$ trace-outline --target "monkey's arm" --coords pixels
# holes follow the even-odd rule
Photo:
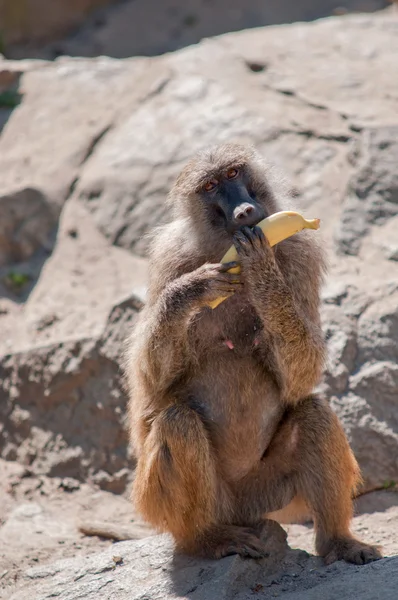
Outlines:
[[[298,263],[299,256],[294,255],[295,247],[291,248],[291,253],[283,259],[284,273],[280,267],[274,253],[259,227],[252,230],[246,228],[235,236],[236,244],[245,277],[245,281],[251,301],[261,319],[268,338],[268,350],[271,350],[272,358],[268,359],[286,401],[295,401],[310,393],[319,380],[324,363],[325,345],[320,324],[318,309],[318,279],[316,273],[311,274],[312,264],[304,265]],[[303,279],[297,284],[298,277]],[[295,250],[300,253],[300,246]]]
[[[174,383],[182,376],[188,365],[188,360],[192,352],[188,352],[188,329],[192,318],[210,300],[214,300],[220,294],[229,295],[241,286],[239,274],[229,273],[228,269],[237,266],[236,261],[226,264],[205,264],[191,272],[182,275],[167,283],[159,294],[147,304],[133,333],[129,356],[130,364],[139,362],[139,369],[146,382],[151,396],[163,396],[169,392]]]
[[[183,283],[178,280],[165,288],[155,303],[147,305],[140,316],[140,321],[133,334],[133,344],[135,348],[135,360],[139,361],[139,368],[146,380],[152,394],[164,394],[170,387],[175,379],[181,374],[187,350],[187,331],[190,320],[195,312],[195,307],[189,302],[189,298],[185,295]]]

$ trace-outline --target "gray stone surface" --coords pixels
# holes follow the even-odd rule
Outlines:
[[[134,542],[121,542],[99,554],[79,559],[65,560],[50,565],[27,570],[25,577],[26,585],[10,596],[7,600],[41,600],[45,598],[55,597],[65,600],[76,600],[80,598],[100,600],[172,600],[180,598],[195,600],[258,600],[278,598],[285,600],[336,600],[351,600],[354,596],[366,600],[378,598],[385,600],[395,600],[398,583],[398,558],[389,558],[364,566],[355,566],[340,562],[328,567],[323,566],[319,559],[311,557],[303,551],[284,549],[281,541],[273,544],[274,548],[269,557],[257,561],[233,556],[217,561],[200,560],[174,555],[171,543],[167,536],[157,536]]]
[[[357,254],[363,237],[368,231],[371,224],[382,224],[398,214],[398,175],[395,168],[398,160],[398,126],[386,127],[364,130],[358,167],[355,172],[349,185],[343,207],[337,238],[340,250],[348,254]]]
[[[32,474],[60,477],[71,477],[92,482],[104,489],[118,493],[123,492],[131,475],[127,453],[128,443],[124,425],[126,400],[119,365],[126,329],[131,326],[142,303],[135,295],[116,305],[111,310],[102,334],[96,338],[79,338],[34,348],[4,357],[0,367],[0,402],[1,430],[0,453],[2,457],[28,465]]]

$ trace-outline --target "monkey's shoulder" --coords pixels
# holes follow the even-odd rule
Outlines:
[[[195,236],[190,229],[186,220],[180,219],[159,227],[151,232],[148,255],[149,261],[149,270],[150,288],[156,290],[157,294],[170,282],[184,274],[192,271],[205,262],[202,253],[199,249],[199,244]]]

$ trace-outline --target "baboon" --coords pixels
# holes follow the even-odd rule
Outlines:
[[[324,367],[325,345],[319,318],[319,292],[325,271],[325,261],[314,232],[301,232],[271,248],[257,222],[284,208],[270,182],[269,169],[253,148],[230,143],[202,151],[183,169],[168,197],[172,212],[172,222],[153,231],[150,246],[150,279],[147,302],[128,343],[125,369],[130,396],[129,413],[131,440],[138,460],[132,496],[139,513],[158,530],[171,532],[180,551],[216,559],[233,553],[258,558],[265,553],[260,531],[267,518],[283,521],[286,515],[311,514],[314,520],[317,552],[329,563],[341,559],[359,564],[380,558],[379,549],[356,540],[351,534],[352,498],[360,480],[360,472],[341,425],[326,401],[312,394]],[[238,263],[220,264],[221,258],[233,242],[237,250],[242,273],[238,275],[227,271]],[[212,311],[205,303],[227,295],[227,299]]]

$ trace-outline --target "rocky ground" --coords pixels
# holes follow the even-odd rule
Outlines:
[[[350,598],[354,593],[370,600],[382,589],[384,598],[396,598],[398,559],[392,558],[362,569],[341,564],[326,568],[318,560],[287,549],[279,529],[275,531],[275,552],[262,564],[233,558],[212,564],[172,558],[168,538],[155,538],[131,511],[127,498],[134,465],[125,436],[125,397],[120,372],[122,341],[146,298],[145,232],[166,217],[165,196],[177,173],[195,150],[220,140],[235,139],[253,142],[284,174],[304,215],[322,218],[321,236],[330,256],[330,273],[323,292],[323,319],[330,357],[320,392],[327,395],[343,423],[366,480],[353,527],[366,540],[382,543],[388,556],[397,555],[398,407],[398,245],[396,231],[398,220],[398,77],[398,18],[392,13],[356,16],[229,34],[163,57],[117,60],[106,58],[47,61],[0,61],[0,491],[0,590],[5,598],[135,598],[291,598]],[[312,551],[311,526],[288,525],[290,545]],[[112,546],[112,540],[147,536],[151,538]],[[83,558],[104,548],[105,555]]]
[[[92,598],[97,600],[115,598],[141,598],[143,592],[149,594],[148,598],[163,600],[168,578],[167,574],[157,583],[156,594],[147,579],[153,576],[154,563],[164,568],[173,561],[169,540],[160,536],[151,541],[155,533],[135,516],[127,498],[69,478],[35,476],[19,464],[0,461],[2,503],[0,516],[0,597],[15,600],[32,600],[33,589],[37,599],[48,598],[53,591],[61,592],[60,598]],[[295,590],[319,586],[319,580],[311,581],[313,570],[318,570],[321,583],[333,581],[336,576],[336,567],[323,567],[319,559],[311,559],[300,553],[289,553],[274,532],[270,542],[271,564],[260,562],[267,575],[272,575],[271,580],[259,584],[254,579],[250,582],[250,566],[247,561],[234,560],[234,569],[249,569],[240,593],[257,588],[259,599],[278,596],[289,589],[289,581],[295,568],[301,573],[302,580]],[[363,495],[356,501],[356,515],[353,522],[353,532],[370,542],[382,545],[386,557],[393,557],[398,554],[398,493],[391,491],[378,491]],[[113,578],[116,586],[114,591],[104,590],[105,595],[99,594],[102,587],[107,585],[110,568],[99,566],[102,560],[98,555],[99,551],[106,551],[105,562],[112,565],[113,557],[121,556],[130,567],[126,577],[126,596],[116,596],[121,584],[117,575]],[[309,523],[285,525],[290,547],[313,554],[313,525]],[[65,583],[71,569],[80,573],[85,585],[71,590]],[[349,575],[355,572],[360,580],[362,576],[356,567],[339,565],[339,570]],[[202,588],[195,598],[212,600],[219,597]],[[191,562],[195,571],[190,577],[200,579],[201,561]],[[230,560],[226,558],[220,568],[229,576]],[[116,541],[141,539],[145,541],[137,545]],[[87,582],[93,574],[93,566],[96,584],[93,588]],[[398,560],[387,576],[398,572]],[[146,580],[144,584],[136,574],[140,569]],[[149,556],[153,551],[157,556],[146,563],[145,557]],[[53,562],[69,559],[60,566],[53,567]],[[332,587],[331,599],[336,599],[336,588]],[[264,596],[266,587],[271,587],[272,594]],[[62,575],[62,584],[53,575]],[[395,596],[382,595],[393,600]],[[176,571],[181,578],[180,567]],[[44,577],[46,586],[41,585]],[[345,597],[350,598],[350,590]]]

